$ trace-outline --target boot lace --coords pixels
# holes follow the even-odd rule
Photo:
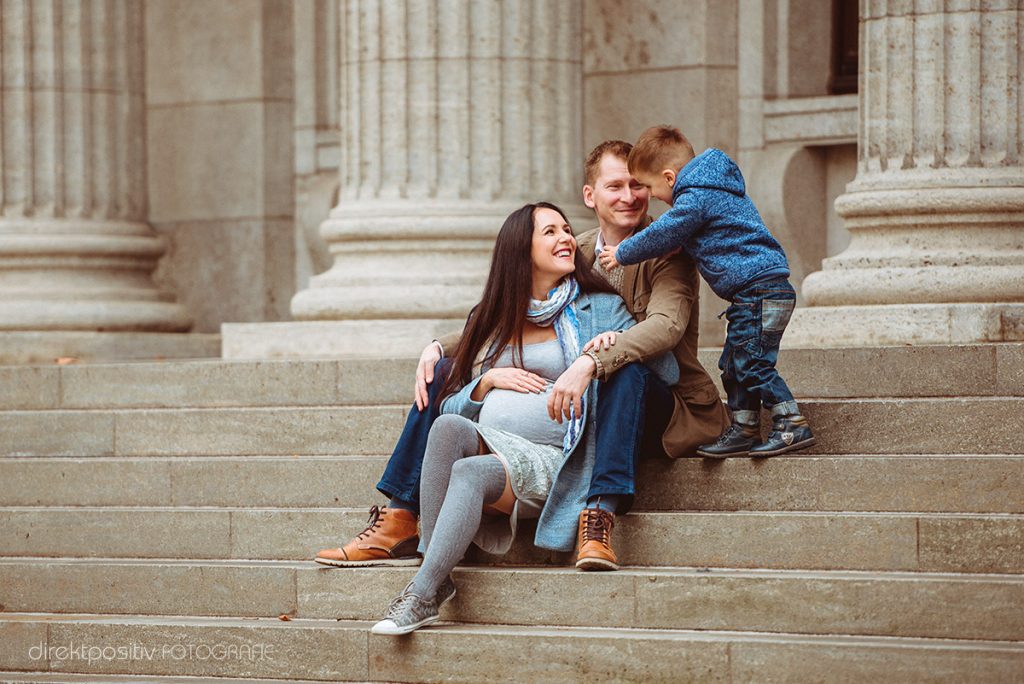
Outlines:
[[[743,436],[743,428],[736,423],[732,423],[720,437],[717,441],[717,445],[725,445],[731,442],[735,438]]]
[[[357,539],[362,540],[370,537],[372,533],[376,531],[382,524],[382,517],[384,513],[382,509],[376,505],[373,505],[370,510],[366,528],[357,536]]]
[[[583,541],[595,541],[599,543],[607,545],[612,525],[611,516],[606,514],[602,515],[603,511],[588,511],[583,528]]]
[[[411,593],[403,592],[400,596],[396,597],[390,604],[384,619],[393,619],[405,613],[414,607],[418,601],[418,597]]]

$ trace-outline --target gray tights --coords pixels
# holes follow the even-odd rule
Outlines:
[[[420,497],[420,550],[425,551],[422,565],[412,581],[412,591],[423,598],[433,598],[440,585],[465,554],[481,523],[483,506],[498,500],[505,489],[506,473],[501,461],[492,454],[479,455],[479,435],[472,422],[460,416],[442,415],[436,419],[429,434],[421,472]]]

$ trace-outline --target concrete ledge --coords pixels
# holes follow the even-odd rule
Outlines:
[[[455,600],[441,611],[443,619],[474,624],[756,631],[769,633],[830,634],[1007,640],[1024,640],[1024,580],[1023,576],[920,573],[878,573],[672,568],[624,568],[614,573],[581,573],[571,567],[502,569],[461,567],[453,573],[459,589]],[[410,580],[416,569],[384,568],[327,569],[309,562],[53,560],[0,558],[0,597],[8,612],[276,617],[282,613],[301,618],[374,620]],[[605,602],[587,600],[594,595],[606,596]],[[116,583],[116,593],[105,590]]]
[[[636,512],[619,519],[615,548],[621,562],[628,565],[829,570],[865,570],[1024,574],[1024,516],[1002,514],[751,512]],[[366,527],[366,509],[282,509],[106,507],[22,508],[0,508],[0,556],[235,559],[244,560],[310,560],[316,551],[351,539]],[[478,563],[509,565],[569,565],[569,554],[547,552],[532,546],[535,525],[525,522],[508,555],[494,558],[473,549],[467,557]]]
[[[152,360],[220,357],[220,336],[215,334],[171,333],[43,331],[33,332],[0,331],[0,364],[52,364],[56,358],[72,357],[82,361]]]
[[[339,357],[374,358],[393,356],[418,357],[424,346],[434,339],[462,328],[465,323],[464,319],[406,319],[377,321],[317,321],[270,323],[227,323],[222,325],[223,348],[222,353],[225,359],[309,358]]]
[[[654,630],[459,625],[440,623],[401,640],[367,634],[371,623],[300,619],[287,622],[270,619],[112,617],[80,615],[57,616],[8,613],[0,621],[5,648],[0,654],[0,670],[47,670],[52,673],[172,675],[376,681],[461,682],[502,681],[554,682],[615,680],[673,682],[820,681],[824,671],[831,681],[898,681],[910,684],[941,681],[1020,681],[1024,676],[1024,648],[1013,642],[872,637],[776,635],[714,631]],[[148,647],[225,644],[270,647],[274,658],[95,660],[30,659],[29,648],[42,642],[52,645],[87,644],[103,647],[136,643]]]

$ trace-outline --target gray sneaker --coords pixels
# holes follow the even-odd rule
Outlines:
[[[450,574],[442,583],[438,589],[435,597],[435,601],[439,609],[451,600],[453,599],[456,594],[456,586]]]
[[[425,600],[410,591],[411,583],[406,588],[390,605],[384,619],[376,623],[371,629],[371,633],[385,635],[402,635],[407,634],[421,627],[431,624],[439,619],[438,604],[436,600]],[[452,585],[452,595],[454,595],[454,585]]]

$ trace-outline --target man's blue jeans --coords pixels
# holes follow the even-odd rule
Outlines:
[[[405,425],[383,475],[377,486],[378,490],[389,498],[396,497],[412,505],[418,513],[419,503],[420,474],[430,428],[440,413],[438,397],[451,369],[451,359],[443,358],[435,364],[433,381],[428,385],[429,405],[421,412],[414,403],[409,413]]]
[[[629,511],[635,491],[636,460],[641,453],[663,454],[661,438],[673,411],[674,403],[672,395],[667,386],[642,364],[629,364],[600,384],[597,410],[596,461],[591,483],[590,495],[615,494],[623,497],[619,513]],[[440,412],[436,400],[451,366],[450,359],[442,359],[435,367],[434,381],[428,385],[430,404],[423,412],[412,406],[405,426],[377,488],[385,496],[399,498],[409,503],[418,511],[420,474],[429,431]]]
[[[759,421],[761,406],[772,410],[772,414],[789,415],[799,413],[790,390],[777,371],[776,366],[781,339],[795,306],[796,293],[787,278],[778,278],[755,283],[746,287],[734,296],[732,305],[725,312],[728,322],[727,337],[719,363],[730,409],[736,421],[750,425]]]
[[[632,506],[635,493],[635,476],[638,459],[642,456],[666,456],[662,444],[662,437],[670,421],[674,408],[674,398],[669,387],[649,369],[640,363],[632,363],[622,367],[599,385],[596,418],[595,462],[588,498],[600,495],[616,495],[620,497],[617,514],[626,514]]]

